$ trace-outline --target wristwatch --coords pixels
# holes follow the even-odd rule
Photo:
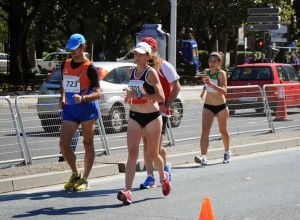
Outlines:
[[[171,103],[169,102],[165,102],[165,104],[166,108],[167,108],[171,107]]]
[[[140,99],[144,96],[143,95],[141,91],[138,91],[136,95],[137,98]]]
[[[86,97],[82,95],[81,98],[82,96],[81,102],[87,102],[87,98]]]

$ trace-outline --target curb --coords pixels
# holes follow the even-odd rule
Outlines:
[[[45,174],[39,174],[33,175],[14,178],[8,179],[0,180],[0,194],[5,193],[22,190],[41,187],[59,184],[65,183],[67,178],[68,179],[70,175],[70,170],[49,173]],[[115,164],[107,165],[109,164],[103,164],[105,165],[94,166],[90,174],[89,178],[98,178],[102,177],[115,175],[119,174],[118,166]],[[81,171],[84,169],[78,169]]]
[[[20,177],[8,179],[0,180],[0,194],[5,193],[22,190],[41,187],[59,184],[64,183],[69,176],[71,171],[63,171],[61,172],[56,172],[44,174],[40,174]],[[231,147],[232,156],[236,156],[255,153],[283,149],[291,148],[300,146],[300,138],[293,138],[289,139],[283,139],[274,141],[270,141]],[[125,172],[125,168],[126,162],[122,162],[118,163],[107,163],[103,165],[94,166],[89,177],[90,178],[98,178],[108,176],[117,175]],[[168,161],[173,165],[179,165],[187,163],[193,163],[195,155],[199,154],[199,151],[193,152],[170,155],[168,157]],[[211,159],[216,159],[223,158],[224,148],[219,148],[217,149],[212,149],[209,151],[208,158]],[[136,171],[144,171],[145,169],[143,158],[137,161]]]
[[[291,138],[289,139],[284,139],[273,141],[262,142],[251,144],[242,145],[236,146],[230,148],[232,152],[232,156],[236,156],[255,153],[275,150],[284,149],[295,147],[300,147],[300,138]],[[195,156],[201,153],[198,151],[193,151],[193,152],[177,154],[173,155],[168,155],[168,161],[173,165],[179,165],[187,163],[193,163]],[[218,159],[223,158],[224,154],[224,148],[219,148],[217,149],[212,149],[208,151],[208,159]],[[136,167],[136,171],[142,171],[146,170],[143,159],[139,159]],[[125,173],[125,168],[126,162],[119,162],[118,165],[120,173]]]

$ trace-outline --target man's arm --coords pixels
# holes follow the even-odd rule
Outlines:
[[[170,107],[175,100],[179,93],[181,89],[181,87],[178,79],[176,80],[172,82],[171,81],[172,89],[171,93],[170,95],[168,99],[168,100],[165,101],[166,105],[166,107]]]

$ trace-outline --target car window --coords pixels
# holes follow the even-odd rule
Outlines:
[[[67,56],[65,55],[67,54],[59,54],[58,56],[58,60],[61,61],[65,61]]]
[[[285,74],[288,79],[288,81],[294,81],[298,82],[300,81],[299,78],[298,72],[292,67],[287,66],[283,66],[282,68]]]
[[[8,55],[4,54],[0,54],[0,60],[7,60],[8,59]]]
[[[268,67],[239,67],[235,68],[229,79],[230,80],[234,81],[239,80],[269,80],[273,79],[273,77],[271,73],[271,69]]]
[[[54,55],[52,54],[50,55],[48,55],[45,59],[45,61],[50,61],[54,60]]]
[[[285,81],[289,81],[288,77],[285,71],[284,71],[282,66],[278,66],[276,67],[277,69],[279,79]]]
[[[109,73],[103,80],[111,83],[118,84],[119,84],[119,82],[117,74],[117,70],[115,69],[114,69],[113,70],[109,72]]]
[[[120,85],[121,84],[128,84],[129,80],[129,77],[127,73],[129,67],[125,66],[123,67],[121,67],[117,68],[117,73]]]
[[[271,69],[269,68],[265,68],[265,67],[263,68],[259,68],[257,71],[257,79],[260,80],[271,80],[272,78]]]
[[[118,84],[128,84],[129,80],[129,76],[127,75],[127,71],[129,67],[127,66],[122,66],[124,67],[119,67],[112,70],[103,80],[111,83]]]
[[[57,68],[55,71],[47,81],[47,82],[55,84],[60,84],[60,83],[62,79],[61,68]]]

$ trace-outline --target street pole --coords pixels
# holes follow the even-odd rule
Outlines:
[[[174,67],[176,70],[176,37],[177,19],[177,0],[171,0],[171,19],[170,30],[169,51],[168,58],[169,56],[169,61]]]

